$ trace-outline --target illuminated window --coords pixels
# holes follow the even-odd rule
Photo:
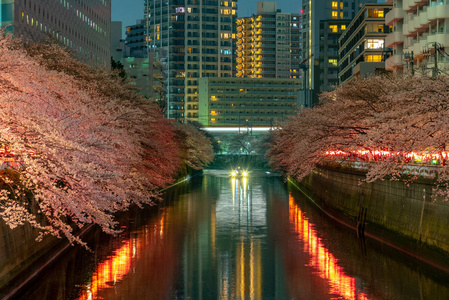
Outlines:
[[[341,25],[341,30],[346,30],[346,25]]]
[[[343,2],[340,2],[340,9],[343,10]]]
[[[338,17],[338,12],[336,11],[332,11],[332,19],[337,19]]]
[[[187,13],[191,13],[192,11],[191,7],[188,7],[187,11],[189,12]]]
[[[221,14],[227,15],[231,14],[231,9],[221,9]]]
[[[211,118],[211,122],[215,122],[217,120],[215,118]]]
[[[367,39],[365,43],[365,49],[380,49],[384,48],[384,40],[374,39]]]
[[[382,55],[368,55],[364,56],[364,61],[367,62],[382,62]]]
[[[338,2],[332,2],[332,9],[338,9]]]
[[[329,58],[328,63],[334,65],[332,66],[337,66],[338,62],[337,63],[337,59],[330,59]]]
[[[192,53],[192,49],[190,48],[188,48],[187,51],[188,53]]]
[[[338,31],[338,26],[336,25],[329,25],[329,29],[331,29],[333,33],[339,32]]]
[[[384,16],[384,11],[381,9],[368,9],[367,14],[368,17],[375,18],[383,18]]]
[[[340,19],[343,19],[343,12],[340,12]]]
[[[215,115],[214,116],[218,113],[215,111],[211,111],[211,115]]]
[[[216,96],[211,96],[211,100],[214,101],[218,100],[217,99]]]

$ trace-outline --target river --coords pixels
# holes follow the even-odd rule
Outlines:
[[[357,239],[355,232],[332,220],[313,205],[293,186],[272,174],[254,172],[246,179],[231,179],[226,171],[206,170],[203,176],[198,176],[167,191],[163,196],[164,200],[157,206],[145,209],[135,209],[120,216],[122,235],[111,237],[94,230],[84,237],[92,252],[78,246],[72,247],[35,280],[23,288],[16,299],[247,299],[449,299],[449,276],[422,264],[377,242]]]

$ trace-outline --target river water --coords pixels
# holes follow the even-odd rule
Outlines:
[[[91,253],[80,247],[72,247],[36,280],[26,286],[16,298],[21,299],[256,299],[449,299],[449,276],[422,264],[377,242],[359,240],[354,232],[331,220],[314,206],[293,186],[270,174],[253,172],[248,179],[231,179],[226,171],[205,171],[204,176],[194,178],[167,191],[161,204],[150,209],[134,210],[120,217],[123,231],[119,237],[109,237],[97,230],[84,237],[93,251]]]

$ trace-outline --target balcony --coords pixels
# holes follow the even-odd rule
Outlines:
[[[385,24],[388,25],[392,25],[399,20],[404,19],[405,14],[402,8],[393,8],[391,11],[386,14],[385,19]]]
[[[431,21],[438,19],[446,19],[449,14],[449,5],[436,5],[438,6],[429,7],[427,11],[427,15],[426,18],[430,21],[426,22],[428,23]]]
[[[404,41],[404,35],[401,33],[403,32],[393,32],[389,34],[388,34],[385,39],[385,47],[388,48],[392,48],[392,46],[403,43]]]
[[[385,63],[385,69],[388,70],[392,70],[402,66],[402,55],[400,55],[396,54],[398,55],[393,55],[386,60]]]

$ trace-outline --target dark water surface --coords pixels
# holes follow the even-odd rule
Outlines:
[[[168,191],[162,206],[144,210],[136,210],[122,216],[123,232],[120,237],[111,238],[99,232],[92,232],[85,237],[94,253],[89,252],[80,247],[73,247],[34,282],[26,286],[18,299],[382,299],[449,299],[449,277],[420,263],[375,242],[358,240],[356,234],[331,220],[312,205],[294,188],[275,176],[254,173],[247,179],[230,179],[227,172],[207,171],[203,177],[195,178]]]

